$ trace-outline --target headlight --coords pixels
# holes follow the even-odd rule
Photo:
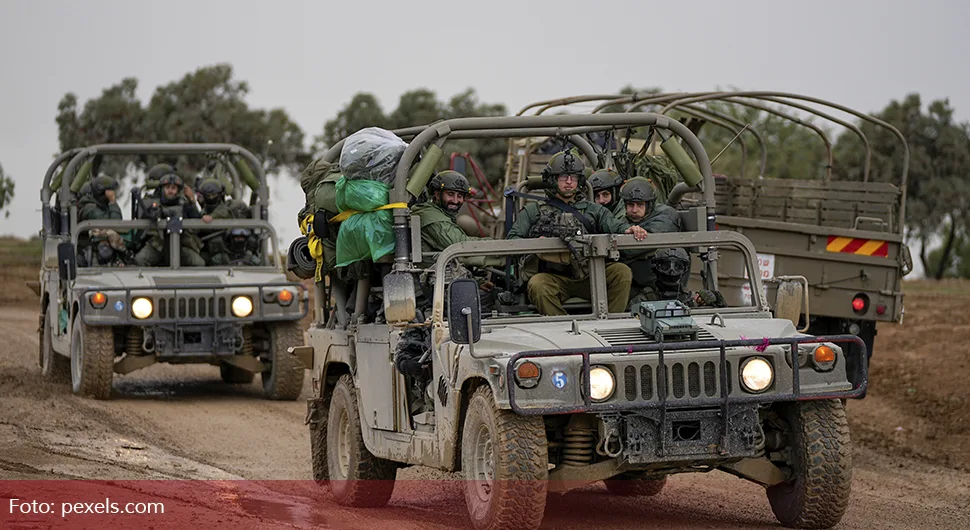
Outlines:
[[[232,301],[231,306],[232,312],[236,317],[243,318],[249,316],[253,310],[253,304],[251,299],[247,296],[237,296]]]
[[[771,366],[764,358],[758,357],[753,357],[744,362],[741,369],[741,379],[745,388],[752,392],[758,393],[767,389],[771,384],[773,380],[773,371]]]
[[[145,319],[151,316],[153,312],[153,306],[151,301],[147,298],[137,298],[132,301],[131,308],[132,315],[139,319]]]
[[[613,393],[615,385],[613,374],[606,367],[594,367],[589,371],[590,383],[590,398],[594,401],[602,401],[608,399]]]

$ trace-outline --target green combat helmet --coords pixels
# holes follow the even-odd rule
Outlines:
[[[102,175],[90,181],[90,192],[97,204],[103,208],[107,208],[108,202],[105,193],[108,189],[117,191],[118,187],[118,181],[111,177]]]
[[[656,203],[656,192],[652,184],[648,179],[641,177],[634,177],[626,182],[620,189],[619,195],[626,203],[635,202],[644,202],[646,205],[645,217],[649,217],[653,211]]]
[[[542,178],[547,188],[554,190],[557,188],[557,179],[559,175],[578,175],[579,179],[578,184],[578,190],[584,190],[586,186],[586,167],[581,158],[569,151],[565,151],[556,154],[550,159],[542,173]]]
[[[203,206],[207,208],[213,208],[224,201],[226,193],[225,185],[216,178],[206,178],[199,186],[198,190],[201,195]]]
[[[624,183],[623,178],[615,171],[608,169],[601,169],[592,173],[588,180],[593,190],[594,196],[601,191],[609,191],[611,195],[611,202],[604,206],[611,209],[619,200],[619,189]]]
[[[428,190],[432,193],[436,191],[454,191],[462,193],[468,196],[471,192],[471,188],[466,178],[461,173],[452,170],[448,170],[437,173],[430,181],[428,185]]]

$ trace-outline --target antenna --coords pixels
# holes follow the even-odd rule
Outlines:
[[[727,148],[731,146],[739,137],[750,125],[749,123],[744,125],[744,126],[725,147],[709,162],[713,166],[714,162],[727,150]]]

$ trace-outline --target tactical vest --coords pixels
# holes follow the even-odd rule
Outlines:
[[[530,229],[528,235],[533,238],[543,237],[552,238],[560,238],[565,241],[567,245],[572,245],[572,240],[588,233],[582,222],[571,213],[563,211],[551,205],[538,203],[539,216]],[[538,254],[538,272],[547,272],[570,276],[577,279],[587,278],[589,274],[589,266],[588,259],[571,250],[560,252]]]

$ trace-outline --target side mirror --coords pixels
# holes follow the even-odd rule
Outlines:
[[[66,241],[58,244],[57,249],[57,253],[59,276],[62,281],[70,281],[76,277],[76,255],[75,246],[70,242]]]
[[[481,313],[478,283],[473,279],[463,278],[452,281],[449,288],[448,308],[449,316],[448,321],[451,341],[457,344],[474,344],[480,340],[481,332]]]

